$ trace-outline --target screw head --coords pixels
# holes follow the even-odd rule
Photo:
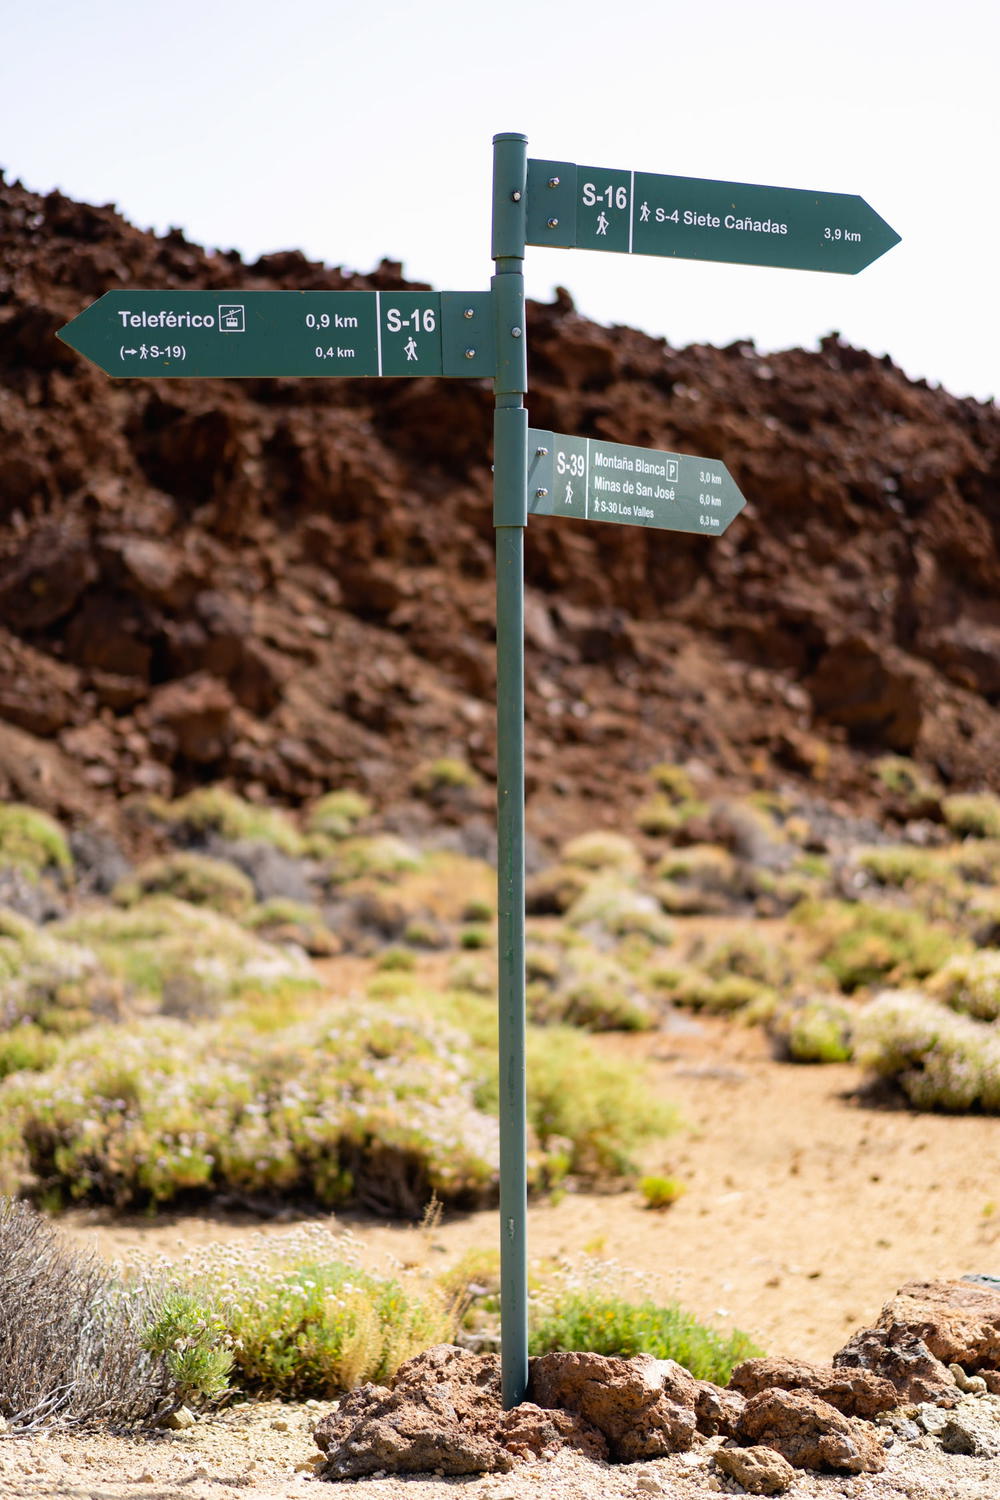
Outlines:
[[[472,319],[474,315],[474,309],[466,307],[463,311],[463,317],[466,319]]]
[[[537,488],[535,492],[536,498],[543,498],[547,496],[548,492],[546,488]]]
[[[547,220],[547,227],[553,229],[557,227],[559,222],[558,218],[551,218]]]
[[[515,338],[520,338],[522,335],[522,330],[519,326],[511,327],[511,336]]]
[[[540,457],[548,455],[549,450],[545,447],[536,447],[536,456]]]
[[[554,188],[558,187],[560,183],[560,179],[557,175],[548,180],[548,188]]]
[[[466,348],[464,351],[464,357],[467,359],[474,359],[476,352],[475,348]]]
[[[514,202],[518,202],[521,200],[522,194],[520,190],[514,190],[511,194],[511,200]]]

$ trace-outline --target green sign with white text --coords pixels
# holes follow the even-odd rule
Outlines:
[[[529,513],[566,516],[714,536],[721,536],[746,502],[725,466],[718,461],[592,439],[528,429],[528,503]]]
[[[580,166],[565,162],[530,160],[527,179],[527,240],[530,244],[855,274],[899,242],[900,236],[859,196]]]
[[[115,291],[107,293],[59,331],[59,337],[110,375],[121,377],[433,376],[482,377],[494,374],[494,335],[490,293],[342,291]]]

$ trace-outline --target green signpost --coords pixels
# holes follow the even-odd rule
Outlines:
[[[715,536],[721,535],[746,503],[725,466],[714,460],[529,429],[528,436],[528,506],[530,513],[567,516]]]
[[[492,306],[490,292],[266,291],[117,291],[108,292],[60,331],[59,337],[112,376],[207,377],[409,376],[490,377],[495,373]]]
[[[899,242],[898,234],[859,196],[582,166],[565,162],[533,160],[529,161],[527,239],[530,244],[855,274]]]
[[[529,429],[523,267],[526,243],[854,273],[899,241],[894,231],[859,197],[585,167],[563,162],[527,160],[525,136],[507,132],[494,138],[492,257],[496,266],[489,292],[261,291],[118,290],[105,294],[58,333],[66,343],[115,377],[489,376],[494,379],[494,517],[497,563],[498,1006],[500,1087],[501,1366],[504,1405],[521,1402],[527,1385],[527,1139],[525,1047],[524,673],[524,534],[530,512],[721,536],[746,501],[721,461]]]

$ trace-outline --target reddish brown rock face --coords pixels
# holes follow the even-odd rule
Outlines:
[[[116,214],[0,182],[0,720],[61,744],[78,766],[72,733],[99,721],[106,740],[90,795],[108,800],[138,790],[179,791],[210,774],[298,803],[345,779],[383,798],[402,794],[418,757],[461,752],[490,780],[493,765],[493,550],[490,489],[491,394],[488,381],[109,380],[58,341],[55,330],[112,287],[321,289],[402,287],[397,264],[357,277],[286,252],[254,264],[134,230]],[[952,783],[1000,782],[1000,414],[931,389],[831,335],[818,351],[759,356],[750,344],[677,350],[635,331],[589,324],[565,294],[529,310],[530,415],[535,426],[710,457],[726,463],[750,503],[718,540],[535,516],[528,529],[527,697],[532,815],[543,832],[580,825],[580,800],[608,811],[633,800],[651,763],[695,758],[735,784],[791,773],[853,797],[871,787],[864,765],[871,752],[897,748],[934,763]],[[173,687],[207,677],[234,699],[176,706]]]
[[[880,1472],[885,1466],[885,1451],[874,1429],[841,1413],[810,1392],[767,1389],[749,1399],[737,1430],[739,1442],[749,1445],[764,1445],[774,1449],[796,1468],[853,1472]]]
[[[899,1404],[900,1397],[890,1381],[867,1370],[843,1368],[777,1356],[749,1360],[734,1369],[729,1388],[748,1398],[770,1388],[809,1391],[848,1416],[870,1418]]]

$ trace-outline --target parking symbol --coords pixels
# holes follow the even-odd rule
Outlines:
[[[223,332],[245,332],[245,307],[241,304],[219,304],[219,330]]]

